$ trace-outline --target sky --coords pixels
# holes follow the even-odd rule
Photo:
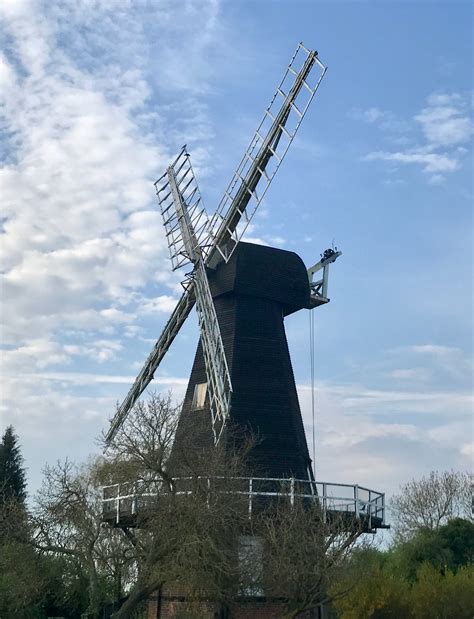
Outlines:
[[[186,142],[208,212],[212,215],[299,41],[318,52],[327,73],[294,142],[245,238],[297,252],[309,267],[333,242],[343,253],[330,272],[329,304],[315,311],[315,395],[316,477],[327,482],[355,483],[391,494],[403,483],[434,470],[467,470],[472,463],[472,119],[472,8],[469,2],[247,0],[61,1],[4,0],[0,5],[0,143],[2,376],[0,432],[11,423],[19,436],[31,493],[40,485],[42,466],[67,457],[79,463],[100,450],[97,439],[133,381],[181,294],[180,274],[172,272],[153,184]],[[182,329],[155,376],[153,389],[183,397],[199,334],[194,314]],[[310,448],[313,452],[308,310],[286,318],[287,334]]]

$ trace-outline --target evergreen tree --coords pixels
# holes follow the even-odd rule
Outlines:
[[[26,488],[25,471],[23,465],[23,458],[21,454],[17,436],[15,435],[13,427],[8,426],[3,436],[0,445],[0,503],[3,504],[12,499],[16,499],[22,502],[26,499]]]

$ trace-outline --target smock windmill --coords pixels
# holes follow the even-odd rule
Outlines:
[[[341,253],[329,250],[317,264],[307,271],[295,254],[265,247],[239,243],[277,171],[326,72],[326,68],[319,59],[317,52],[309,50],[300,43],[214,215],[209,219],[204,208],[186,146],[155,185],[168,241],[173,269],[190,266],[191,270],[184,283],[184,292],[157,342],[125,399],[118,409],[106,437],[108,443],[112,440],[137,400],[152,380],[157,368],[196,303],[201,337],[189,387],[182,415],[184,421],[188,408],[209,409],[213,441],[217,443],[229,418],[238,416],[242,397],[247,398],[246,407],[252,404],[247,382],[243,389],[234,390],[234,382],[240,386],[242,382],[242,368],[238,369],[245,355],[239,342],[250,336],[237,324],[244,314],[262,310],[260,300],[273,300],[273,306],[267,312],[270,323],[275,310],[281,317],[301,307],[312,308],[327,302],[327,278],[329,266]],[[293,409],[293,434],[294,444],[308,453],[298,406],[285,335],[281,325],[275,325],[279,337],[275,352],[278,359],[286,361],[284,383],[291,392],[288,409]],[[241,293],[256,300],[251,308],[243,307]],[[230,303],[232,316],[223,324],[225,310],[219,310]],[[271,398],[272,385],[261,384],[261,392]],[[324,276],[317,282],[312,281],[314,274],[322,268]],[[272,364],[277,360],[270,352],[266,362]],[[271,282],[267,278],[269,272],[273,272]],[[316,79],[310,79],[315,71]]]
[[[157,368],[196,303],[201,337],[182,414],[181,426],[190,410],[208,408],[213,439],[217,444],[230,417],[266,435],[261,423],[253,424],[251,418],[243,419],[242,398],[246,400],[244,408],[259,408],[253,412],[260,418],[265,409],[252,392],[252,366],[259,365],[256,369],[262,382],[266,366],[272,376],[270,384],[261,383],[259,390],[266,399],[275,397],[275,390],[271,383],[280,382],[287,394],[280,394],[281,405],[287,410],[281,412],[281,431],[291,432],[288,440],[299,455],[296,459],[304,460],[304,478],[308,475],[309,458],[283,326],[283,316],[303,307],[313,308],[327,302],[327,280],[329,264],[341,254],[328,249],[317,264],[307,271],[296,254],[265,247],[239,243],[277,171],[326,72],[317,54],[300,43],[214,215],[209,220],[205,211],[186,147],[155,184],[168,241],[173,269],[191,266],[192,270],[183,284],[185,290],[154,348],[112,421],[106,440],[112,440],[137,400],[152,380]],[[251,335],[249,330],[267,327],[274,322],[275,331],[268,335],[277,342],[262,361],[258,350],[246,351],[245,342],[250,337],[255,345],[269,345],[263,332]],[[303,474],[302,467],[293,465],[284,473]],[[280,373],[271,367],[279,361],[285,366]],[[322,269],[324,276],[313,283],[313,275]],[[266,314],[266,320],[258,320],[257,310]],[[249,318],[247,327],[240,325],[245,315]],[[255,362],[244,359],[249,351]],[[316,68],[316,80],[310,77]],[[274,444],[272,450],[282,451]],[[248,308],[248,297],[253,299]]]
[[[248,485],[249,513],[252,509],[252,499],[259,494],[258,483],[264,482],[263,494],[268,496],[270,483],[275,494],[288,493],[314,497],[328,511],[349,513],[363,519],[367,531],[384,526],[384,494],[354,485],[316,482],[306,440],[284,327],[284,317],[303,308],[313,309],[327,303],[328,273],[330,264],[342,253],[334,249],[325,250],[318,263],[307,269],[296,253],[241,241],[243,236],[277,171],[327,71],[317,54],[300,43],[234,175],[213,215],[207,217],[186,146],[155,185],[168,241],[173,269],[188,267],[190,271],[183,282],[184,292],[138,376],[112,420],[105,440],[110,444],[138,399],[152,380],[159,365],[195,304],[201,336],[197,349],[180,417],[173,450],[178,451],[179,446],[203,452],[225,439],[226,427],[237,427],[259,436],[250,458]],[[120,526],[122,509],[133,516],[138,505],[135,495],[115,484],[104,489],[104,518]],[[171,474],[182,474],[178,467]]]

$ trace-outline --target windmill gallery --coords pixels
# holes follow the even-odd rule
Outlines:
[[[265,503],[273,500],[300,501],[320,505],[327,517],[343,515],[347,526],[357,526],[367,533],[385,527],[384,493],[348,484],[333,484],[317,481],[307,445],[284,327],[284,317],[303,308],[311,310],[328,303],[327,291],[329,267],[341,253],[334,249],[326,250],[316,264],[308,269],[294,252],[243,242],[242,237],[275,175],[327,70],[315,53],[300,43],[215,213],[209,217],[205,211],[186,146],[155,185],[168,241],[173,269],[188,268],[189,272],[183,282],[184,292],[147,360],[112,421],[106,440],[111,443],[139,398],[151,381],[160,363],[195,304],[201,334],[179,420],[173,450],[175,455],[184,448],[185,437],[193,436],[192,443],[186,443],[186,450],[199,454],[234,441],[230,434],[237,429],[258,437],[249,453],[246,476],[228,482],[225,493],[238,492],[248,507],[249,517]],[[145,504],[134,491],[132,479],[130,484],[104,487],[104,521],[125,529],[137,526],[137,516]],[[264,591],[250,591],[246,597],[260,600],[259,614],[234,613],[235,617],[274,616],[263,611]],[[149,617],[176,616],[162,604],[150,605]],[[176,482],[190,474],[179,462],[179,457],[171,457]],[[214,482],[204,464],[192,473],[205,478],[210,487]],[[147,498],[154,493],[148,487]]]

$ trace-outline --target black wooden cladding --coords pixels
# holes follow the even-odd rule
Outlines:
[[[252,476],[308,479],[311,463],[307,446],[283,322],[284,316],[309,305],[310,292],[306,269],[300,258],[294,253],[253,244],[240,243],[230,261],[209,274],[210,282],[233,387],[228,435],[223,440],[236,435],[233,429],[238,428],[237,435],[251,433],[256,438],[246,472]],[[195,385],[207,382],[202,348],[199,342],[182,410],[175,444],[173,461],[177,470],[181,469],[179,453],[203,453],[214,445],[209,408],[193,411],[192,404]]]
[[[282,307],[285,316],[304,307],[310,309],[310,291],[306,268],[300,257],[296,253],[259,245],[240,242],[229,263],[220,265],[217,270],[209,273],[212,295],[217,297],[230,292],[241,295],[249,295],[260,298],[264,298],[279,302]]]

